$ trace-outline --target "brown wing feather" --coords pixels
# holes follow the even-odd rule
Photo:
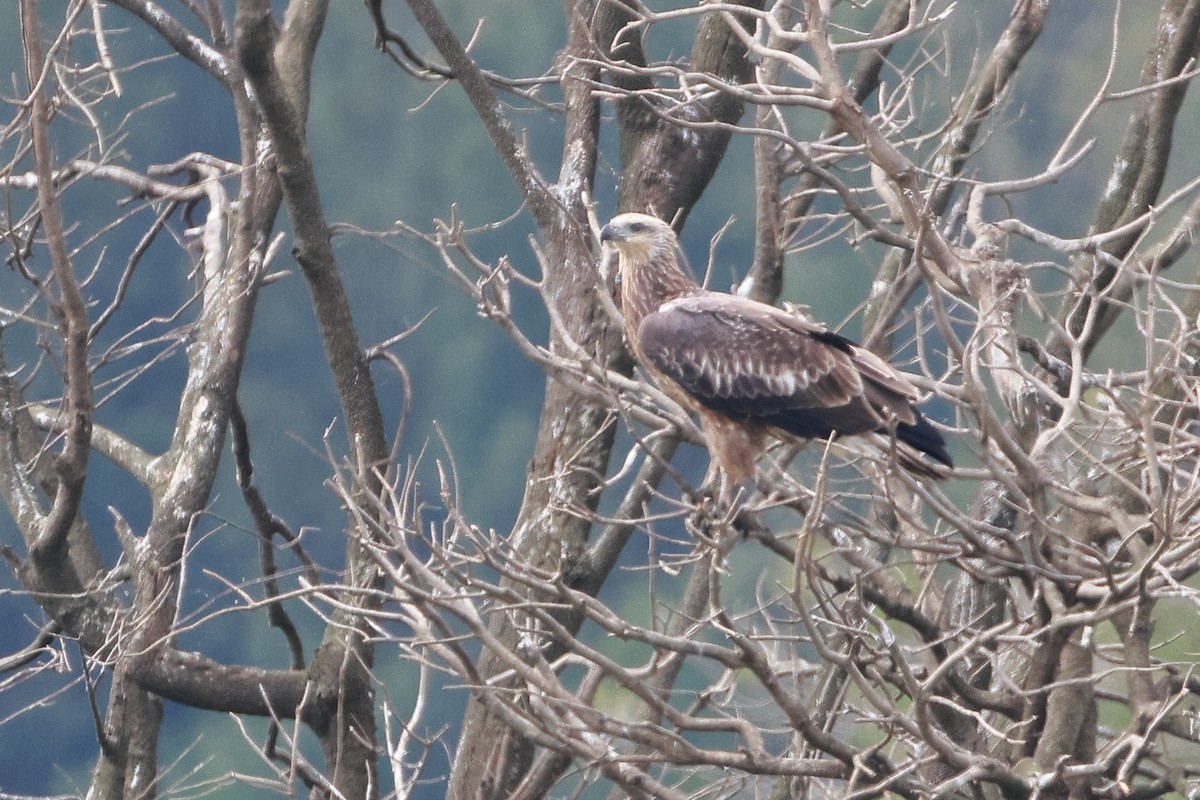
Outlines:
[[[699,415],[711,448],[729,474],[744,475],[753,470],[753,454],[766,430],[805,438],[893,430],[897,438],[948,466],[952,464],[942,436],[912,406],[919,395],[913,385],[883,360],[798,315],[744,298],[701,290],[676,261],[677,241],[670,227],[654,217],[622,213],[603,228],[600,238],[615,245],[620,253],[622,309],[628,341],[642,367],[671,396]]]
[[[701,293],[664,304],[659,310],[647,316],[638,329],[638,348],[643,359],[709,408],[735,417],[756,418],[787,410],[839,408],[863,398],[864,385],[851,353],[821,339],[821,328],[764,304],[725,294]]]
[[[734,419],[761,424],[798,436],[823,438],[833,434],[854,434],[879,430],[894,422],[912,425],[920,419],[912,404],[917,396],[916,388],[881,358],[795,314],[744,298],[709,292],[701,292],[665,304],[644,319],[638,330],[638,348],[642,361],[675,384],[693,403]]]

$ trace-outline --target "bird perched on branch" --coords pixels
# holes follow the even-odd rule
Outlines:
[[[953,466],[942,435],[915,409],[918,388],[883,359],[800,315],[754,300],[703,289],[678,262],[679,242],[669,224],[649,215],[628,213],[615,216],[601,231],[601,241],[611,243],[618,252],[624,333],[638,363],[674,401],[698,416],[712,459],[708,477],[709,486],[723,472],[720,497],[729,500],[731,489],[754,474],[756,457],[763,451],[768,433],[779,438],[825,439],[846,435],[889,433],[895,437],[899,462],[915,474],[938,477],[937,468],[921,454],[947,467]]]

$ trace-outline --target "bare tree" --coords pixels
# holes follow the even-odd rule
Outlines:
[[[314,59],[328,4],[292,0],[281,19],[267,0],[161,6],[151,0],[73,0],[56,22],[38,0],[20,0],[22,75],[2,136],[6,260],[0,315],[0,483],[15,535],[2,549],[15,580],[0,599],[44,615],[34,641],[0,660],[6,693],[25,698],[48,677],[87,689],[97,741],[89,798],[173,795],[160,754],[164,701],[236,716],[262,766],[252,777],[229,766],[213,789],[241,780],[279,793],[334,797],[798,797],[1149,798],[1200,793],[1193,631],[1200,544],[1197,437],[1197,277],[1185,273],[1200,211],[1200,172],[1189,152],[1185,101],[1200,46],[1200,1],[1162,0],[1139,75],[1121,72],[1145,8],[1088,9],[1072,29],[1080,42],[1108,51],[1107,70],[1085,78],[1056,123],[1038,128],[1036,76],[1064,74],[1070,58],[1041,39],[1056,5],[1017,0],[1006,22],[949,2],[706,2],[666,9],[626,0],[567,0],[565,45],[534,79],[501,75],[473,57],[468,30],[450,24],[434,0],[408,0],[406,11],[367,1],[377,44],[407,79],[464,94],[518,191],[533,246],[495,261],[479,255],[504,226],[447,214],[378,231],[328,220],[306,135]],[[649,211],[683,228],[732,147],[753,154],[753,251],[735,290],[774,303],[790,271],[829,245],[868,253],[876,268],[858,313],[863,343],[913,374],[961,464],[943,484],[897,472],[883,449],[850,441],[773,447],[731,509],[714,505],[675,451],[704,442],[688,415],[634,370],[623,342],[610,260],[596,238],[597,213]],[[509,532],[466,513],[452,453],[430,458],[386,428],[377,379],[386,373],[419,395],[395,347],[411,330],[372,345],[361,341],[331,239],[339,233],[425,249],[488,321],[548,376],[518,518]],[[330,503],[344,508],[344,560],[334,572],[315,562],[275,500],[259,492],[254,469],[285,469],[252,434],[238,395],[258,297],[275,283],[287,239],[310,296],[344,433],[325,438]],[[139,116],[114,124],[105,109],[159,64],[123,62],[115,30],[150,32],[223,91],[237,125],[238,161],[196,151],[158,165],[117,144]],[[204,571],[194,553],[219,523],[209,511],[228,459],[260,549],[257,580],[217,570],[227,592],[193,613],[179,598]],[[181,364],[171,439],[161,451],[136,444],[136,420],[103,412],[164,363]],[[189,648],[228,617],[266,619],[287,643],[288,668],[229,663]],[[556,175],[540,168],[512,109],[563,120]],[[141,497],[103,496],[112,534],[81,511],[94,493],[97,454],[139,485]],[[1036,164],[1007,148],[1024,128],[1056,130]],[[155,280],[175,287],[167,308],[132,303],[130,293]],[[470,697],[462,718],[446,723],[437,698],[455,690]],[[715,231],[705,274],[721,277],[721,244]],[[299,628],[317,625],[322,644],[307,654]],[[384,666],[398,656],[417,678],[413,686]],[[973,36],[988,37],[972,61],[959,48]],[[549,330],[524,323],[528,307],[541,308]],[[147,272],[171,254],[188,268]],[[620,152],[605,153],[605,127],[615,127]],[[145,526],[130,525],[139,502],[151,507]],[[616,164],[615,202],[607,184],[605,157]],[[436,484],[441,505],[432,509],[421,482]]]

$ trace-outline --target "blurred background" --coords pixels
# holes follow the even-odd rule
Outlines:
[[[477,254],[490,261],[506,256],[529,277],[540,271],[528,241],[533,229],[507,174],[458,86],[417,82],[376,49],[369,17],[360,3],[333,3],[316,62],[308,135],[328,220],[386,233],[398,219],[424,231],[453,213],[470,227],[509,222],[473,239]],[[478,525],[506,533],[516,517],[538,422],[544,378],[472,304],[419,241],[401,237],[345,235],[334,240],[362,340],[367,346],[421,323],[395,350],[412,380],[412,408],[398,447],[421,467],[433,522],[438,516],[435,461],[454,456],[464,512]],[[272,267],[292,273],[262,291],[240,395],[257,458],[257,481],[270,507],[291,526],[320,565],[336,571],[342,558],[344,514],[325,483],[330,473],[324,439],[339,458],[345,451],[336,399],[313,321],[307,288],[288,252],[289,240]],[[61,160],[100,153],[136,169],[174,161],[196,150],[239,161],[233,115],[226,95],[207,75],[171,53],[140,21],[111,6],[103,12],[116,62],[144,64],[125,74],[123,98],[105,106],[110,140],[98,143],[83,126],[56,125],[56,154]],[[968,171],[992,179],[1025,177],[1041,169],[1098,86],[1108,65],[1113,4],[1091,0],[1055,0],[1044,33],[1023,68],[985,153]],[[0,792],[17,794],[82,794],[97,750],[85,688],[77,679],[62,694],[46,696],[59,679],[48,676],[0,690]],[[464,38],[479,24],[471,53],[484,68],[510,76],[535,76],[550,68],[566,34],[559,6],[522,0],[444,0],[438,5]],[[809,244],[789,260],[783,295],[852,338],[859,335],[857,312],[886,249],[814,226]],[[219,789],[229,797],[276,796],[249,780],[228,784],[229,763],[251,776],[257,767],[235,720],[168,705],[160,758],[178,766],[164,773],[162,788],[188,797]],[[182,344],[162,321],[163,342],[133,357],[146,367],[123,389],[129,361],[100,376],[98,419],[154,453],[169,443],[184,369]],[[712,287],[725,290],[742,276],[752,257],[754,177],[750,139],[737,136],[706,197],[691,216],[682,240],[695,269],[702,273],[713,233],[732,220],[718,247]],[[1107,177],[1130,107],[1116,102],[1101,109],[1090,126],[1111,133],[1060,183],[1016,197],[1021,216],[1062,237],[1084,234],[1091,203],[1071,204],[1072,194],[1091,198]],[[955,88],[1008,21],[1007,4],[966,1],[939,35],[940,62],[921,73],[931,105],[915,111],[932,128],[944,122]],[[194,565],[217,564],[226,580],[253,581],[258,573],[256,539],[228,466],[193,550]],[[172,242],[162,242],[142,268],[162,278],[142,276],[99,344],[115,346],[139,319],[172,314],[192,292],[187,257]],[[181,645],[230,663],[286,667],[286,650],[260,614],[237,614],[207,623]],[[85,500],[87,519],[113,561],[119,554],[109,507],[117,507],[136,533],[144,530],[150,516],[141,488],[101,458],[94,457]],[[8,571],[0,572],[0,655],[24,647],[44,620]],[[555,180],[561,150],[561,119],[516,100],[508,110],[548,180]],[[98,269],[93,288],[108,296],[137,233],[130,225],[87,248],[76,269]],[[1113,88],[1133,84],[1154,23],[1129,3],[1120,20],[1121,51]],[[0,66],[9,97],[25,95],[15,8],[0,9]],[[595,199],[600,221],[613,214],[619,167],[614,126],[607,123]],[[183,602],[194,616],[229,601],[228,585],[196,568]],[[66,214],[80,235],[95,231],[90,209],[120,194],[100,185],[67,194]],[[33,335],[15,326],[3,332],[8,368],[32,371],[38,355]],[[693,28],[682,23],[654,29],[647,43],[657,56],[686,56]],[[514,294],[516,314],[532,339],[545,341],[546,319],[537,296]],[[393,372],[378,370],[389,425],[400,425],[404,387]],[[415,675],[400,659],[384,689],[400,707]],[[619,600],[619,586],[608,586],[604,594],[631,619],[649,615],[644,594]],[[400,3],[384,4],[391,24],[430,54]],[[27,285],[7,269],[0,269],[0,296],[10,308]],[[676,461],[690,475],[703,473],[705,453],[685,446]],[[448,724],[462,715],[463,692],[446,692],[443,715]],[[0,514],[0,542],[19,551],[20,539],[9,516]],[[44,30],[61,23],[65,2],[44,2]],[[1051,290],[1061,278],[1052,262],[1033,274]],[[63,648],[61,669],[81,673],[79,652]],[[825,119],[801,110],[797,122],[818,135]],[[54,383],[38,378],[29,396],[51,400]],[[1049,254],[1029,248],[1009,255],[1028,262],[1046,262]],[[307,616],[305,646],[316,647],[320,620]],[[631,564],[645,563],[645,541],[626,554]],[[1191,102],[1184,127],[1198,133],[1197,105]],[[33,768],[19,742],[39,742]],[[1099,357],[1119,365],[1126,355],[1112,349]],[[915,49],[909,45],[892,55],[899,66]],[[251,719],[244,728],[259,737],[265,726]],[[817,210],[836,214],[838,206],[824,199]],[[427,796],[440,797],[445,787],[433,782]],[[1140,354],[1142,344],[1130,337],[1130,353]],[[749,591],[760,576],[746,570]]]

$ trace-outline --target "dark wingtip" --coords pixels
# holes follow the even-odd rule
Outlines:
[[[920,451],[949,468],[954,468],[953,461],[946,448],[946,441],[940,432],[936,429],[923,417],[918,415],[916,422],[912,424],[900,423],[896,425],[896,435],[898,439]]]

